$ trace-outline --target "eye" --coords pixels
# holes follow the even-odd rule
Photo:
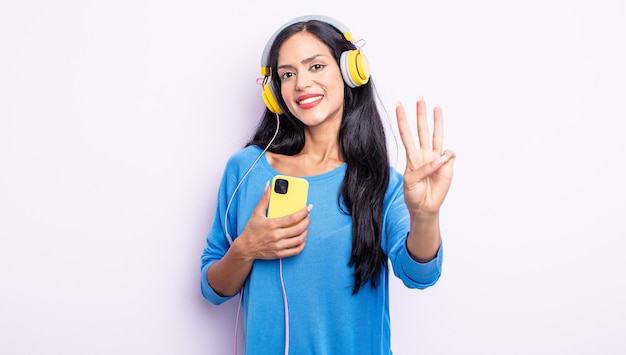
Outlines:
[[[278,74],[281,81],[283,81],[287,80],[295,75],[295,73],[287,71],[283,73]]]
[[[316,64],[313,64],[310,69],[313,71],[318,71],[323,69],[326,65],[322,64],[318,64],[320,63]]]

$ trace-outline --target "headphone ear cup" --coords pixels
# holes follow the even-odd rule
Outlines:
[[[340,67],[343,78],[345,82],[349,87],[353,88],[364,85],[369,81],[370,71],[369,63],[365,55],[360,52],[360,50],[352,50],[343,52],[340,58]]]
[[[262,94],[263,100],[270,111],[276,114],[283,114],[283,112],[279,105],[277,100],[269,83],[267,83],[263,85],[263,90]]]

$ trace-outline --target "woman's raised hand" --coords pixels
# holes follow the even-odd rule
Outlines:
[[[404,174],[404,191],[405,201],[411,213],[418,214],[431,214],[438,213],[450,187],[453,175],[453,165],[455,158],[455,152],[448,150],[443,151],[443,115],[440,107],[436,106],[433,111],[433,133],[431,142],[426,106],[424,100],[420,98],[416,104],[418,146],[416,146],[406,115],[404,108],[399,101],[396,107],[396,113],[399,131],[406,153],[406,166]]]

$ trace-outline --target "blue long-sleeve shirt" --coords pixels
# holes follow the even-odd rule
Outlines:
[[[352,245],[352,229],[351,216],[345,214],[338,204],[340,187],[346,171],[346,163],[333,170],[317,176],[305,176],[309,183],[308,204],[313,204],[306,246],[300,254],[283,260],[283,277],[288,303],[290,354],[391,354],[388,285],[388,269],[381,272],[377,289],[373,288],[370,283],[365,284],[356,295],[352,295],[354,280],[352,267],[348,266]],[[217,305],[229,299],[216,293],[208,283],[206,275],[210,265],[223,257],[230,245],[224,227],[233,238],[242,233],[251,214],[263,193],[265,186],[278,172],[270,166],[264,156],[259,159],[234,196],[225,220],[225,212],[234,190],[262,150],[254,145],[235,153],[228,161],[219,190],[216,215],[201,260],[201,290],[204,298]],[[242,326],[244,334],[244,347],[247,354],[283,354],[285,344],[285,315],[278,260],[256,260],[244,285],[242,303]],[[401,174],[391,167],[390,181],[384,198],[382,248],[388,257],[394,273],[407,287],[423,289],[434,284],[440,278],[443,254],[441,246],[435,259],[425,263],[416,262],[408,254],[406,243],[409,227],[409,215],[404,200]]]

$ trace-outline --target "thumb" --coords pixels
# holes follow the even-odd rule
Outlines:
[[[432,175],[440,169],[443,165],[452,163],[455,158],[455,154],[448,150],[439,157],[429,163],[425,164],[421,166],[415,170],[406,172],[413,177],[418,181],[420,181]]]
[[[255,213],[259,213],[265,215],[269,204],[270,194],[269,181],[265,186],[263,195],[261,197],[255,209]]]

